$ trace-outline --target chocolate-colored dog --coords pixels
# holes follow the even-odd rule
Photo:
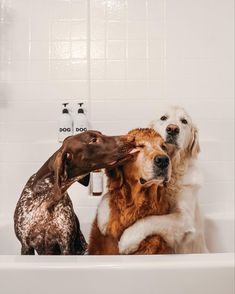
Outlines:
[[[61,148],[52,155],[41,168],[40,170],[29,179],[25,187],[17,204],[14,217],[16,235],[22,245],[21,254],[33,255],[35,251],[40,255],[61,254],[65,255],[72,254],[82,254],[86,251],[87,245],[85,240],[80,230],[78,218],[74,212],[72,203],[66,191],[74,182],[78,181],[85,185],[89,184],[89,172],[98,169],[117,165],[131,158],[135,145],[132,137],[128,136],[105,136],[96,131],[89,131],[84,133],[66,138]]]

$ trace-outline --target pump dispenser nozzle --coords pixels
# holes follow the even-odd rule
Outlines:
[[[64,108],[62,112],[63,113],[69,113],[68,109],[66,108],[69,103],[63,103],[61,104],[65,107]]]
[[[63,107],[61,116],[59,120],[58,133],[58,139],[60,143],[62,143],[66,137],[73,135],[73,121],[68,108],[67,109],[67,105],[70,103],[62,103]]]
[[[84,103],[78,103],[79,107],[77,111],[77,114],[74,119],[74,134],[79,134],[88,130],[88,126],[89,126],[87,118],[85,114],[85,112],[83,106]]]
[[[84,109],[82,107],[84,103],[79,103],[77,104],[81,107],[78,109],[78,113],[83,113],[84,115]]]

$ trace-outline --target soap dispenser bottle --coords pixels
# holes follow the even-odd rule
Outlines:
[[[96,170],[92,172],[92,185],[91,187],[92,191],[92,195],[95,196],[101,196],[103,192],[103,174],[102,170]]]
[[[60,143],[62,143],[66,137],[73,135],[73,120],[71,116],[67,107],[68,103],[64,103],[62,104],[64,107],[62,111],[62,114],[59,120],[59,128],[58,139]]]
[[[74,119],[74,134],[79,134],[88,130],[88,120],[84,112],[84,111],[83,107],[82,109],[83,103],[78,103],[80,107],[79,106],[78,112]]]

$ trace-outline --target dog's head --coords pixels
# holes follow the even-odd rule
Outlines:
[[[135,150],[135,142],[133,136],[129,135],[125,136],[106,136],[97,131],[89,131],[73,136],[71,136],[65,139],[61,147],[48,161],[48,167],[50,171],[54,173],[55,182],[54,185],[54,192],[55,198],[60,199],[62,191],[62,186],[67,187],[77,180],[81,183],[87,186],[89,182],[89,173],[94,170],[108,167],[109,166],[115,166],[128,160],[131,159]]]
[[[200,152],[200,148],[198,138],[198,130],[192,122],[191,118],[185,110],[181,107],[172,107],[158,115],[157,119],[153,121],[150,125],[153,128],[158,132],[159,132],[166,142],[177,145],[180,149],[187,153],[191,158],[196,158],[199,152]]]
[[[114,189],[122,186],[124,180],[131,184],[137,184],[143,187],[149,187],[155,183],[161,184],[165,183],[169,181],[171,176],[171,163],[170,158],[173,154],[175,152],[176,146],[171,144],[166,144],[163,139],[155,130],[148,128],[144,129],[137,129],[133,130],[128,134],[135,137],[136,145],[139,151],[134,160],[129,161],[122,166],[111,170],[107,168],[106,172]]]

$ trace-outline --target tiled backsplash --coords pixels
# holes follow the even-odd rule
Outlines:
[[[145,126],[154,118],[156,111],[170,104],[179,104],[185,107],[199,126],[202,147],[201,162],[205,175],[205,185],[201,192],[201,203],[233,207],[234,159],[233,155],[234,139],[234,94],[233,71],[234,57],[233,0],[204,1],[186,0],[22,0],[0,0],[0,185],[1,189],[0,206],[0,213],[13,210],[22,188],[29,176],[40,167],[57,146],[56,141],[57,135],[56,128],[62,102],[70,101],[74,112],[77,102],[85,101],[92,127],[109,134],[124,133],[135,127]],[[81,195],[84,189],[75,202],[83,206],[96,204],[97,200],[87,199]]]

